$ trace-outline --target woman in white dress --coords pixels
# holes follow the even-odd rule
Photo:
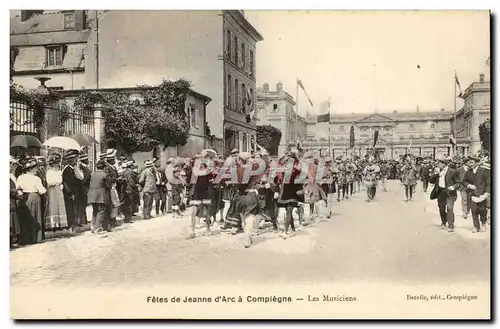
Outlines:
[[[46,190],[43,185],[41,179],[36,175],[38,163],[36,159],[32,158],[27,158],[24,162],[23,168],[24,173],[18,177],[15,187],[23,192],[23,196],[18,205],[19,219],[21,226],[21,235],[23,238],[22,244],[33,244],[40,243],[44,240],[42,207],[41,200],[41,195],[45,194]]]
[[[52,154],[48,161],[50,168],[46,171],[47,191],[47,195],[48,197],[45,215],[45,229],[54,231],[58,229],[68,228],[67,216],[62,189],[63,188],[62,181],[62,171],[60,170],[61,156],[58,154]]]

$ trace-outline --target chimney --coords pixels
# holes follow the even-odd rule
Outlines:
[[[281,92],[283,89],[283,84],[280,82],[279,81],[276,85],[276,90],[277,92]]]
[[[485,76],[482,72],[480,75],[479,73],[479,81],[480,83],[484,83],[484,80]]]
[[[264,83],[263,85],[263,89],[265,92],[269,92],[269,84],[268,83]]]

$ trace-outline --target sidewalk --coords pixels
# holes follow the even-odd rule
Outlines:
[[[472,233],[473,225],[472,218],[470,212],[467,219],[463,219],[463,213],[461,207],[461,197],[459,192],[458,196],[454,206],[455,220],[455,234],[458,234],[469,239],[482,240],[490,238],[490,225],[487,225],[487,231],[485,232]],[[437,204],[437,200],[430,200],[430,194],[434,185],[429,185],[428,191],[425,196],[423,191],[417,192],[422,194],[421,196],[424,202],[424,212],[429,214],[430,218],[437,226],[441,226],[441,221]],[[448,232],[443,232],[448,234]]]

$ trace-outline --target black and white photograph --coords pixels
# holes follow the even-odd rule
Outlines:
[[[491,123],[491,12],[487,10],[234,10],[10,9],[10,119],[9,123],[10,205],[10,318],[19,319],[398,319],[491,320],[491,242],[492,234]]]

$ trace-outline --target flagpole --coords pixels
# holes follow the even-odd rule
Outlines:
[[[296,105],[295,118],[297,121],[297,117],[299,110],[299,90],[298,77],[297,75],[296,84]]]
[[[457,84],[456,80],[457,74],[455,69],[454,74],[454,109],[453,128],[453,133],[454,143],[452,146],[452,156],[454,156],[457,142],[456,129],[456,112],[457,104],[456,106],[457,94]]]
[[[330,115],[330,109],[329,107],[329,111],[328,126],[328,147],[329,153],[328,151],[328,156],[331,157],[331,132]]]

